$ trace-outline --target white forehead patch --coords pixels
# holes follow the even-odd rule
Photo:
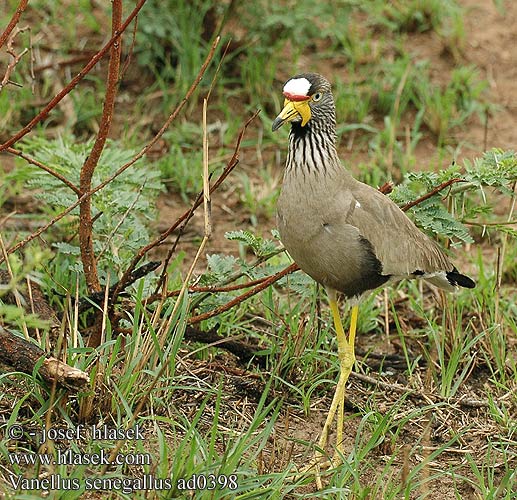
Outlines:
[[[288,81],[285,85],[283,89],[284,92],[294,95],[307,96],[310,88],[312,84],[305,78],[295,78]]]

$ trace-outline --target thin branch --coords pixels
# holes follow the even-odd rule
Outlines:
[[[35,159],[27,155],[21,151],[15,148],[9,147],[6,151],[11,154],[19,157],[23,159],[29,163],[47,172],[59,180],[78,195],[80,194],[79,188],[59,173]]]
[[[412,201],[401,207],[402,211],[406,211],[415,206],[430,198],[449,186],[455,183],[462,182],[466,180],[458,178],[454,178],[440,184],[424,195]]]
[[[240,290],[261,284],[270,277],[266,276],[261,278],[238,284],[221,286],[190,286],[188,289],[189,293],[222,293]],[[143,302],[145,306],[157,300],[163,299],[164,295],[160,293],[156,293],[149,296]],[[171,298],[179,295],[180,291],[179,289],[165,293],[165,298]]]
[[[0,47],[2,47],[8,38],[10,34],[17,24],[22,14],[25,10],[28,4],[28,0],[21,0],[18,6],[9,23],[4,31],[0,36]]]
[[[471,225],[481,227],[499,227],[503,226],[513,225],[517,224],[517,219],[512,219],[514,220],[505,221],[485,222],[480,222],[465,220],[461,222],[465,225]]]
[[[5,74],[0,83],[0,92],[8,83],[15,83],[10,80],[10,77],[16,66],[24,55],[28,52],[27,48],[23,49],[18,55],[13,47],[13,43],[16,36],[24,31],[29,28],[18,28],[11,34],[7,43],[7,48],[6,52],[12,57],[12,60],[8,63]]]
[[[293,263],[281,271],[269,277],[260,284],[244,294],[242,294],[225,304],[205,313],[190,317],[187,321],[191,325],[218,315],[230,309],[236,305],[246,300],[256,294],[267,288],[286,275],[296,271],[299,269],[298,264]]]

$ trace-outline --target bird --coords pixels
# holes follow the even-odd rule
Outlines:
[[[283,86],[284,105],[281,111],[271,124],[273,133],[286,123],[291,125],[281,191],[277,201],[277,224],[282,244],[298,266],[326,289],[337,341],[340,372],[332,401],[319,441],[315,461],[317,469],[316,481],[321,490],[319,467],[328,439],[328,434],[337,412],[336,450],[335,459],[343,456],[344,401],[347,382],[355,362],[354,349],[359,305],[362,299],[377,288],[405,279],[423,279],[444,290],[452,291],[459,287],[474,288],[476,283],[469,277],[460,273],[440,246],[417,227],[395,202],[378,190],[355,179],[340,161],[336,147],[336,111],[331,85],[327,79],[318,73],[301,73],[290,78]],[[351,314],[348,338],[345,334],[338,307],[338,294],[342,294],[351,304]]]

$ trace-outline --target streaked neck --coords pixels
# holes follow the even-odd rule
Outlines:
[[[286,163],[286,175],[295,175],[301,173],[304,175],[310,174],[315,175],[330,174],[337,169],[342,170],[343,168],[340,162],[337,154],[336,145],[335,123],[310,122],[303,127],[298,123],[293,123],[289,137],[289,142],[288,155]]]

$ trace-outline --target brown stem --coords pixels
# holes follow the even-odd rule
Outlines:
[[[0,82],[0,91],[2,91],[5,86],[10,83],[14,83],[10,79],[12,73],[17,65],[20,61],[23,56],[28,52],[27,48],[23,49],[20,53],[16,53],[13,47],[14,40],[18,34],[26,30],[28,28],[17,28],[10,36],[7,43],[7,47],[6,51],[12,58],[8,64],[4,76]]]
[[[139,0],[137,4],[115,34],[110,39],[91,59],[86,65],[40,112],[24,127],[7,141],[0,145],[0,152],[11,146],[28,133],[41,121],[46,118],[49,113],[91,70],[103,57],[110,49],[113,44],[119,39],[121,35],[136,16],[147,0]]]
[[[246,300],[252,296],[267,288],[287,274],[293,273],[299,269],[298,265],[296,263],[292,263],[291,265],[279,272],[269,277],[260,284],[247,292],[242,294],[225,304],[205,313],[190,317],[187,321],[191,325],[218,315],[230,309],[236,305]]]
[[[10,34],[17,24],[22,14],[25,10],[28,4],[28,0],[21,0],[18,6],[9,23],[6,28],[0,36],[0,46],[1,48],[8,38]]]
[[[105,145],[111,127],[116,96],[117,92],[122,44],[122,38],[118,37],[111,47],[106,88],[106,92],[99,129],[94,144],[81,169],[80,178],[80,196],[91,190],[91,181],[96,167]],[[90,293],[100,291],[100,285],[93,245],[91,201],[91,197],[87,196],[80,205],[79,241],[82,261],[87,286]],[[116,36],[120,29],[122,17],[122,0],[112,0],[112,37]]]
[[[430,198],[442,190],[451,185],[458,182],[466,182],[462,179],[458,178],[454,178],[440,184],[424,195],[408,203],[401,208],[404,212]]]
[[[27,155],[21,151],[11,147],[7,148],[8,153],[15,155],[23,159],[29,163],[38,167],[47,172],[59,180],[63,183],[78,195],[80,195],[80,189],[67,179],[59,173],[35,159]]]
[[[262,283],[270,277],[265,277],[238,284],[221,286],[191,286],[187,288],[190,293],[222,293],[240,290],[252,287]],[[146,305],[158,300],[162,300],[165,296],[162,294],[156,293],[149,296],[142,302]],[[180,290],[174,290],[166,293],[165,298],[175,297],[179,295]]]

